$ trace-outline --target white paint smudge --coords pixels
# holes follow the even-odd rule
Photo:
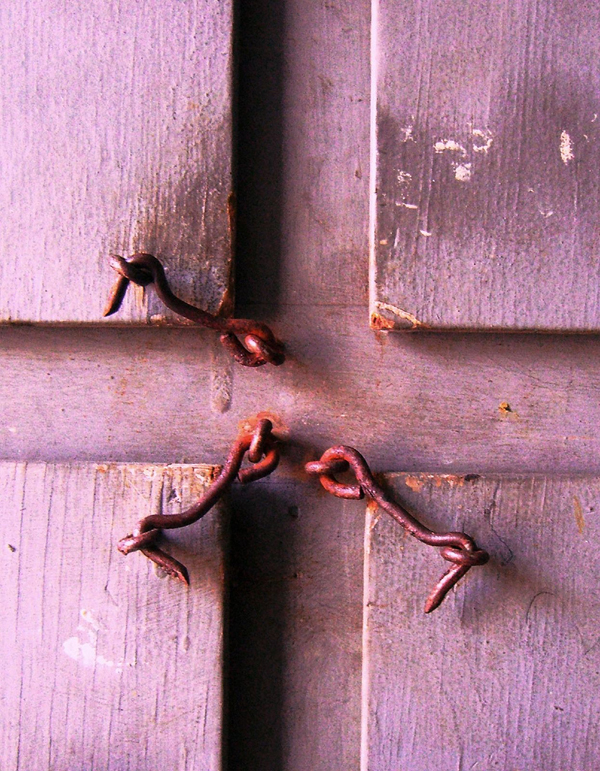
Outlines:
[[[412,179],[412,175],[408,172],[402,170],[397,173],[397,180],[399,184],[403,186],[408,184]]]
[[[554,211],[548,207],[543,205],[539,200],[534,188],[528,188],[528,192],[532,194],[536,197],[536,207],[539,213],[545,218],[551,217],[554,213]]]
[[[570,136],[567,132],[563,130],[560,136],[560,155],[562,160],[565,165],[574,159],[573,146],[572,140]]]
[[[85,667],[90,667],[101,666],[114,669],[116,673],[120,673],[125,665],[121,662],[115,662],[107,659],[97,652],[98,636],[100,629],[100,625],[91,612],[83,608],[80,612],[81,618],[86,622],[88,626],[80,624],[77,628],[77,631],[87,634],[88,641],[82,642],[78,636],[71,637],[64,641],[62,647],[65,654]]]
[[[422,229],[418,232],[425,237],[429,237],[433,235],[433,233]]]
[[[396,206],[402,207],[413,210],[417,210],[419,208],[418,205],[414,204],[407,203],[403,201],[399,201],[401,202],[396,202]]]
[[[414,125],[407,125],[399,130],[405,135],[401,142],[405,143],[409,141],[415,141],[413,135]]]
[[[458,164],[455,168],[455,179],[462,182],[468,182],[471,178],[471,171],[472,163],[465,163],[463,164]]]
[[[466,156],[467,152],[465,148],[454,140],[452,139],[444,139],[436,142],[433,146],[436,153],[441,153],[447,151],[459,152]]]
[[[482,140],[482,144],[476,144],[474,140],[473,144],[473,151],[477,153],[482,153],[487,154],[493,142],[493,136],[491,131],[487,130],[473,129],[472,132],[473,136],[478,138],[478,139]]]

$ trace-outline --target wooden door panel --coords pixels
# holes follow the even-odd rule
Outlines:
[[[558,771],[565,768],[596,769],[600,736],[600,651],[598,632],[600,621],[600,562],[594,547],[600,535],[600,478],[578,477],[465,477],[419,474],[390,474],[384,478],[393,495],[433,528],[466,531],[492,556],[487,566],[472,568],[434,613],[425,616],[422,603],[446,564],[434,550],[414,540],[385,513],[369,507],[366,529],[366,579],[364,625],[363,769],[373,771],[396,768],[438,771],[442,768],[539,769]]]
[[[162,511],[176,513],[199,497],[213,478],[215,466],[128,464],[55,464],[2,462],[0,468],[3,591],[1,649],[5,670],[0,725],[3,753],[2,767],[8,770],[41,768],[74,769],[220,769],[222,737],[224,584],[227,521],[224,507],[220,505],[194,526],[168,533],[169,548],[189,567],[190,589],[171,579],[161,580],[152,563],[140,554],[121,555],[114,546],[145,514]]]
[[[189,2],[94,2],[67,5],[50,0],[26,0],[5,5],[0,12],[0,64],[4,82],[0,98],[0,212],[0,322],[99,322],[115,275],[109,264],[109,253],[151,252],[163,260],[176,294],[212,312],[230,309],[232,164],[231,151],[232,4],[230,0],[193,0]],[[127,296],[122,310],[107,323],[159,323],[176,319],[138,286]]]
[[[600,83],[599,7],[550,0],[509,2],[465,3],[459,0],[398,3],[393,0],[377,0],[374,13],[373,62],[375,85],[372,239],[371,318],[375,329],[432,329],[591,331],[600,329],[599,264],[600,231],[597,221],[600,193],[598,166],[600,147],[598,90]]]

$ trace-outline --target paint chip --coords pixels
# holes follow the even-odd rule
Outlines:
[[[571,137],[567,132],[563,130],[560,136],[560,155],[563,162],[566,165],[574,159],[573,147],[573,143]]]
[[[472,163],[466,163],[464,164],[458,164],[455,169],[455,178],[457,181],[466,182],[471,179],[471,171]]]
[[[473,151],[477,153],[482,153],[487,154],[493,142],[493,136],[491,131],[487,130],[473,129],[472,134],[483,142],[482,144],[476,144],[474,140],[473,145]]]
[[[407,125],[399,130],[404,134],[404,138],[401,141],[405,143],[409,141],[415,141],[413,135],[414,125]]]
[[[450,151],[459,152],[466,156],[467,152],[465,148],[454,140],[450,139],[444,139],[436,142],[433,147],[436,153],[441,153],[445,151]]]
[[[414,476],[406,476],[404,482],[405,480],[405,485],[415,492],[420,492],[423,488],[425,484],[424,480]]]

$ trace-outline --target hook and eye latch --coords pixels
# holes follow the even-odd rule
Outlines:
[[[111,266],[119,275],[110,296],[104,312],[105,317],[116,313],[120,308],[131,282],[143,287],[153,284],[157,294],[165,306],[177,314],[196,323],[221,333],[220,341],[237,362],[248,367],[257,367],[268,363],[278,366],[285,362],[284,344],[276,338],[270,327],[263,323],[245,319],[222,318],[191,305],[174,295],[168,283],[162,263],[152,255],[138,252],[127,259],[117,255],[111,256]]]
[[[236,480],[244,484],[263,478],[272,473],[279,463],[280,455],[278,443],[272,432],[273,426],[269,419],[260,419],[253,431],[244,430],[238,437],[232,446],[220,473],[198,502],[180,514],[156,514],[148,516],[139,521],[134,531],[119,541],[117,547],[121,553],[128,554],[138,550],[170,575],[189,585],[189,575],[186,567],[172,556],[161,549],[157,544],[163,530],[181,528],[193,524],[206,515]],[[246,456],[251,465],[242,469],[242,464]]]
[[[462,532],[437,533],[424,526],[402,506],[389,498],[384,490],[377,483],[365,459],[358,451],[351,447],[340,445],[329,448],[319,460],[307,463],[305,469],[307,473],[317,476],[323,487],[330,493],[341,498],[359,500],[366,495],[391,516],[408,532],[423,543],[440,548],[440,555],[452,565],[437,583],[427,599],[424,610],[429,613],[436,609],[450,590],[472,567],[485,564],[489,559],[489,554],[484,550],[479,548],[471,537]],[[342,484],[334,475],[350,471],[356,476],[356,484]]]

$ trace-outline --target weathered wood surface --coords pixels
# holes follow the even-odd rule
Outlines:
[[[235,487],[234,539],[236,578],[231,584],[229,709],[226,738],[232,771],[355,771],[359,768],[363,526],[364,505],[321,496],[315,506],[311,497],[318,484],[299,475],[299,464],[341,441],[358,446],[376,470],[395,468],[464,471],[600,472],[600,338],[526,335],[373,334],[367,327],[370,0],[343,3],[339,0],[244,0],[240,5],[238,192],[237,314],[269,320],[288,344],[289,361],[281,368],[233,369],[231,410],[216,415],[211,408],[212,375],[203,359],[212,336],[190,329],[106,329],[6,328],[0,331],[1,452],[4,457],[52,459],[179,460],[221,462],[241,419],[265,409],[276,413],[290,434],[279,472],[249,487]],[[424,567],[432,581],[441,573],[444,562],[431,552]]]
[[[366,524],[366,568],[363,695],[363,771],[403,768],[436,771],[440,769],[595,769],[600,764],[600,632],[599,559],[595,548],[600,536],[600,478],[486,476],[468,480],[463,477],[420,474],[389,474],[384,479],[396,497],[436,529],[467,531],[492,556],[487,566],[472,569],[435,613],[423,615],[423,602],[444,564],[433,550],[409,537],[387,514],[369,506]]]
[[[371,316],[374,328],[404,329],[409,328],[581,331],[600,330],[600,320],[597,210],[599,206],[600,108],[597,95],[600,84],[600,7],[595,4],[529,0],[470,3],[442,0],[413,1],[377,0],[374,5],[373,57],[374,79],[374,148],[372,234]]]
[[[190,570],[191,588],[160,577],[152,564],[140,554],[121,556],[114,546],[144,514],[162,511],[176,513],[199,497],[216,472],[212,466],[109,464],[36,464],[0,463],[1,532],[3,588],[0,642],[4,672],[0,727],[3,769],[132,769],[196,769],[206,771],[222,768],[223,648],[226,517],[221,505],[192,527],[168,535],[173,551]]]
[[[0,131],[0,322],[99,322],[115,275],[108,262],[110,253],[126,255],[147,250],[163,260],[174,290],[187,300],[213,312],[230,309],[231,253],[230,199],[232,192],[232,0],[204,0],[128,3],[101,0],[67,5],[48,0],[28,0],[5,4],[0,11],[0,68],[3,74]],[[174,320],[152,294],[131,288],[122,310],[104,323],[157,323]]]

